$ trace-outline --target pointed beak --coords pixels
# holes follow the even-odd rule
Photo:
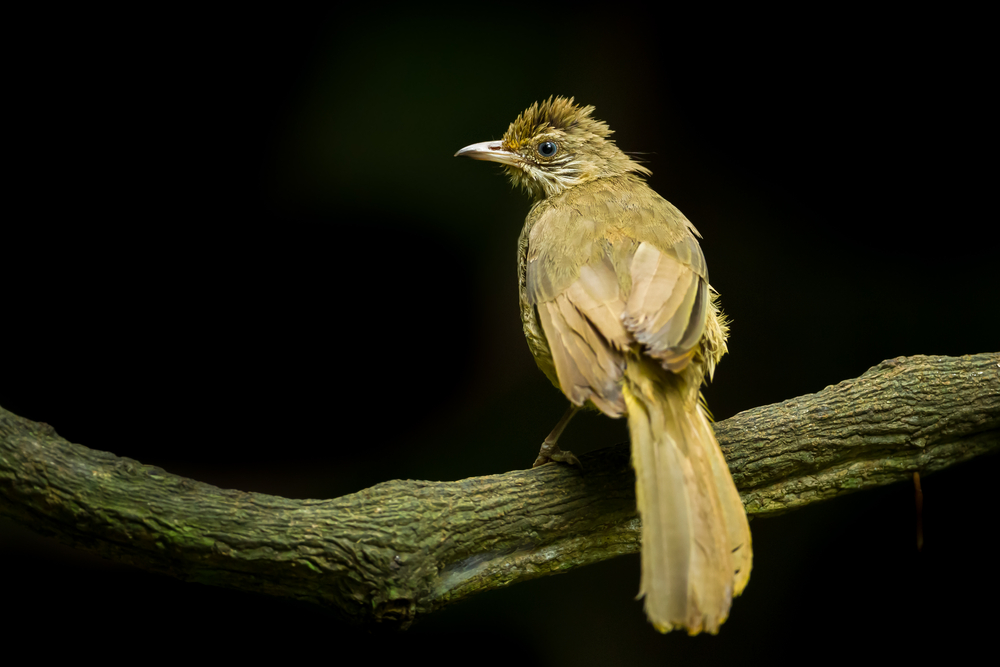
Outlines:
[[[500,141],[492,141],[479,143],[467,146],[455,153],[455,156],[465,156],[477,160],[492,161],[513,166],[519,166],[519,157],[514,153],[503,148]]]

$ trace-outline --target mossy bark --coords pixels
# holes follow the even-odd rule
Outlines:
[[[584,468],[556,465],[452,482],[390,481],[344,497],[325,500],[297,500],[219,488],[171,474],[151,466],[65,441],[49,426],[24,419],[0,408],[0,512],[39,532],[135,566],[192,581],[302,599],[330,607],[351,621],[406,626],[416,617],[477,592],[551,574],[640,549],[628,445],[618,445],[581,457]],[[887,360],[859,377],[805,396],[743,412],[714,426],[749,514],[768,516],[849,492],[929,473],[1000,448],[1000,352],[955,358],[922,356]]]

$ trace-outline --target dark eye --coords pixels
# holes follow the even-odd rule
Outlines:
[[[546,141],[539,144],[537,148],[538,152],[541,156],[546,158],[554,156],[558,152],[558,147],[556,143],[550,141]]]

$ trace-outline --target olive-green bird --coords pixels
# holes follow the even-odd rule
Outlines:
[[[593,107],[575,105],[572,98],[555,97],[526,109],[499,140],[466,146],[455,154],[502,164],[514,182],[535,197],[518,242],[518,270],[523,330],[538,366],[573,405],[543,444],[536,466],[551,460],[576,462],[573,455],[560,450],[555,442],[576,410],[589,403],[610,417],[628,416],[639,515],[642,520],[642,572],[640,590],[649,620],[661,633],[684,627],[691,634],[717,631],[728,616],[733,596],[742,592],[751,572],[752,552],[748,519],[700,397],[700,385],[726,351],[727,326],[719,311],[695,228],[678,209],[652,190],[642,177],[652,173],[616,147],[607,124],[592,117]]]

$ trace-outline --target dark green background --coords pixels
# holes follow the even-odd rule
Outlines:
[[[665,7],[657,18],[621,4],[599,14],[573,5],[480,6],[468,15],[402,11],[384,5],[351,13],[296,8],[31,15],[10,24],[24,41],[7,63],[8,205],[0,239],[4,294],[0,404],[78,442],[222,486],[296,497],[334,497],[392,478],[448,480],[527,467],[565,402],[536,369],[521,335],[516,302],[515,244],[528,204],[494,166],[451,157],[466,144],[498,138],[523,107],[555,92],[595,106],[624,150],[645,152],[653,186],[699,226],[713,281],[733,322],[730,350],[706,395],[717,418],[821,389],[898,355],[997,351],[994,75],[975,16],[768,13],[757,8],[745,15]],[[331,662],[360,649],[376,665],[380,658],[554,665],[807,660],[812,654],[846,661],[859,654],[969,650],[994,623],[992,548],[994,458],[925,478],[927,547],[916,554],[912,487],[901,484],[753,524],[756,570],[719,637],[659,636],[648,627],[637,602],[638,556],[490,593],[419,622],[402,636],[374,637],[344,628],[314,608],[155,577],[61,547],[9,522],[0,523],[0,557],[5,565],[4,608],[19,614],[10,637],[58,637],[93,654],[121,647],[225,657],[300,659],[320,650]],[[625,424],[588,414],[569,427],[564,443],[578,453],[624,440]]]

